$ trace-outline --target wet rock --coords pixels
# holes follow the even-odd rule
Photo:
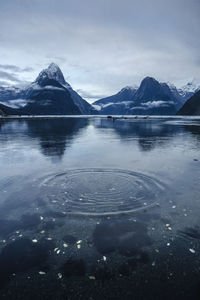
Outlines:
[[[84,261],[81,259],[69,259],[63,266],[61,271],[64,275],[65,277],[76,276],[85,276],[86,268]]]

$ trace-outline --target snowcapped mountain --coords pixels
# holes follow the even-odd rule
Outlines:
[[[139,88],[133,87],[127,87],[123,89],[118,93],[116,95],[98,100],[93,103],[94,107],[99,109],[99,114],[173,114],[177,111],[176,106],[177,100],[166,83],[160,83],[152,77],[145,77],[142,81]]]
[[[130,110],[133,114],[137,114],[164,115],[171,115],[175,114],[176,110],[176,106],[175,102],[176,102],[167,84],[158,82],[157,80],[151,77],[147,77],[142,80],[140,87],[139,87],[134,96],[132,105],[131,106]]]
[[[183,99],[187,100],[195,93],[200,90],[200,83],[199,83],[195,80],[193,80],[189,82],[185,85],[178,89],[178,91],[182,98],[185,98]]]
[[[196,93],[199,89],[200,91],[200,83],[198,82],[196,81],[198,80],[192,79],[194,80],[190,81],[180,89],[185,92],[191,92]]]
[[[0,87],[0,103],[9,106],[13,108],[22,108],[31,101],[32,95],[36,92],[42,91],[44,87],[44,81],[45,83],[45,90],[47,90],[46,84],[47,80],[53,80],[60,84],[59,88],[55,84],[47,86],[49,90],[53,90],[58,92],[60,88],[69,92],[73,100],[75,105],[79,107],[79,113],[84,114],[97,114],[98,112],[86,101],[76,92],[72,88],[65,80],[62,72],[59,67],[55,63],[51,63],[48,68],[41,71],[35,81],[25,88],[21,89],[14,87]]]
[[[23,108],[19,109],[19,114],[38,115],[58,115],[77,114],[81,114],[81,113],[78,107],[74,102],[68,90],[63,86],[55,79],[50,79],[47,77],[43,77],[41,80],[34,84],[34,88],[31,90],[29,92],[27,103]]]
[[[109,97],[103,98],[94,102],[93,105],[100,113],[105,114],[127,114],[129,107],[132,102],[133,97],[136,91],[137,91],[137,87],[136,86],[132,87],[131,86],[127,86],[123,88],[115,95]]]
[[[16,109],[20,114],[29,113],[41,113],[45,114],[52,113],[50,114],[62,113],[83,114],[87,115],[92,114],[153,114],[171,115],[176,113],[183,105],[196,91],[200,90],[200,85],[194,80],[187,83],[184,87],[178,89],[172,84],[159,82],[155,79],[151,77],[147,77],[143,79],[139,87],[133,86],[129,86],[122,88],[117,94],[95,101],[92,106],[80,96],[77,92],[73,90],[69,83],[67,83],[61,70],[55,63],[51,63],[47,68],[41,71],[34,82],[23,88],[15,87],[0,87],[0,105],[2,105],[2,110],[13,113]],[[13,110],[8,110],[5,106],[12,108]]]
[[[68,90],[74,102],[79,108],[82,114],[97,114],[97,112],[93,107],[92,105],[91,105],[85,100],[75,91],[72,88],[69,83],[66,82],[62,72],[59,67],[55,63],[51,63],[47,69],[42,70],[38,76],[33,84],[33,88],[36,88],[37,83],[38,84],[40,85],[46,78],[51,79],[53,79],[60,83],[62,86]]]
[[[38,83],[40,85],[43,81],[44,80],[49,79],[53,79],[57,81],[62,85],[66,85],[67,88],[69,86],[66,82],[64,78],[63,74],[61,70],[56,63],[51,63],[48,67],[48,68],[41,71],[35,81],[35,83]]]
[[[194,81],[191,85],[189,82],[186,86],[181,89],[177,89],[176,86],[170,83],[165,83],[159,82],[155,79],[151,77],[145,77],[142,81],[139,88],[135,87],[127,87],[123,88],[120,92],[112,96],[101,99],[94,102],[93,105],[99,112],[101,114],[154,114],[171,115],[176,113],[183,105],[194,93],[195,89],[200,89],[200,85],[194,84]]]

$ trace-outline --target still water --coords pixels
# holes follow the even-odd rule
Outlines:
[[[101,117],[79,118],[61,118],[0,121],[0,290],[0,299],[169,299],[200,299],[200,123],[200,119],[182,118],[118,119],[114,121]]]

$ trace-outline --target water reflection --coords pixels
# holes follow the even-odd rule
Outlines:
[[[88,119],[84,118],[72,118],[68,119],[48,119],[38,120],[14,121],[0,122],[0,133],[2,134],[0,142],[10,142],[14,134],[14,139],[18,139],[18,133],[20,139],[29,138],[30,140],[37,139],[41,148],[41,153],[46,156],[50,157],[53,159],[60,159],[64,155],[66,148],[70,146],[73,140],[76,136],[82,129],[88,125]]]
[[[197,121],[179,120],[171,118],[155,119],[111,120],[96,118],[80,118],[41,120],[28,120],[0,122],[0,299],[36,299],[40,289],[40,299],[112,299],[115,292],[115,299],[180,299],[184,300],[199,299],[198,287],[200,266],[199,262],[200,240],[199,214],[200,206],[199,198],[200,190],[199,181],[200,175],[199,156],[200,127]]]
[[[82,129],[87,126],[88,122],[87,118],[73,118],[69,119],[53,119],[43,120],[38,122],[37,120],[31,120],[27,122],[28,128],[28,134],[33,138],[37,138],[39,139],[42,152],[45,156],[56,157],[61,158],[64,154],[66,147],[70,147],[71,142]]]
[[[145,152],[150,151],[158,147],[162,147],[166,144],[170,143],[170,140],[182,134],[192,133],[196,140],[200,143],[200,126],[195,125],[191,123],[183,123],[175,121],[171,119],[155,119],[145,120],[141,119],[137,120],[133,119],[129,120],[118,119],[114,122],[105,118],[97,118],[93,119],[81,118],[65,118],[63,119],[24,120],[4,121],[0,121],[0,144],[3,143],[4,147],[6,142],[10,143],[12,141],[27,141],[29,138],[29,142],[37,140],[40,146],[41,152],[44,156],[51,157],[53,160],[62,158],[65,152],[66,148],[71,146],[72,141],[83,134],[82,130],[87,128],[89,125],[96,129],[96,133],[103,130],[105,135],[109,135],[111,140],[116,138],[121,140],[124,143],[133,143],[137,141],[140,150]]]
[[[171,124],[166,124],[167,119],[158,119],[142,120],[144,119],[122,120],[118,119],[114,121],[106,119],[100,119],[95,122],[95,127],[100,128],[113,129],[118,135],[123,142],[130,142],[134,139],[137,139],[139,147],[141,151],[150,151],[157,147],[160,147],[166,143],[176,135],[184,131],[184,127],[180,126],[175,126]]]

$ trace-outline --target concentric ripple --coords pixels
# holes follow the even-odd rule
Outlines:
[[[82,169],[71,170],[64,173],[49,176],[44,179],[40,185],[40,191],[43,198],[47,201],[49,205],[53,205],[55,209],[62,209],[63,213],[79,214],[86,215],[109,215],[133,212],[149,208],[154,205],[159,201],[164,189],[160,182],[148,176],[135,172],[124,170],[108,169],[92,168]]]

